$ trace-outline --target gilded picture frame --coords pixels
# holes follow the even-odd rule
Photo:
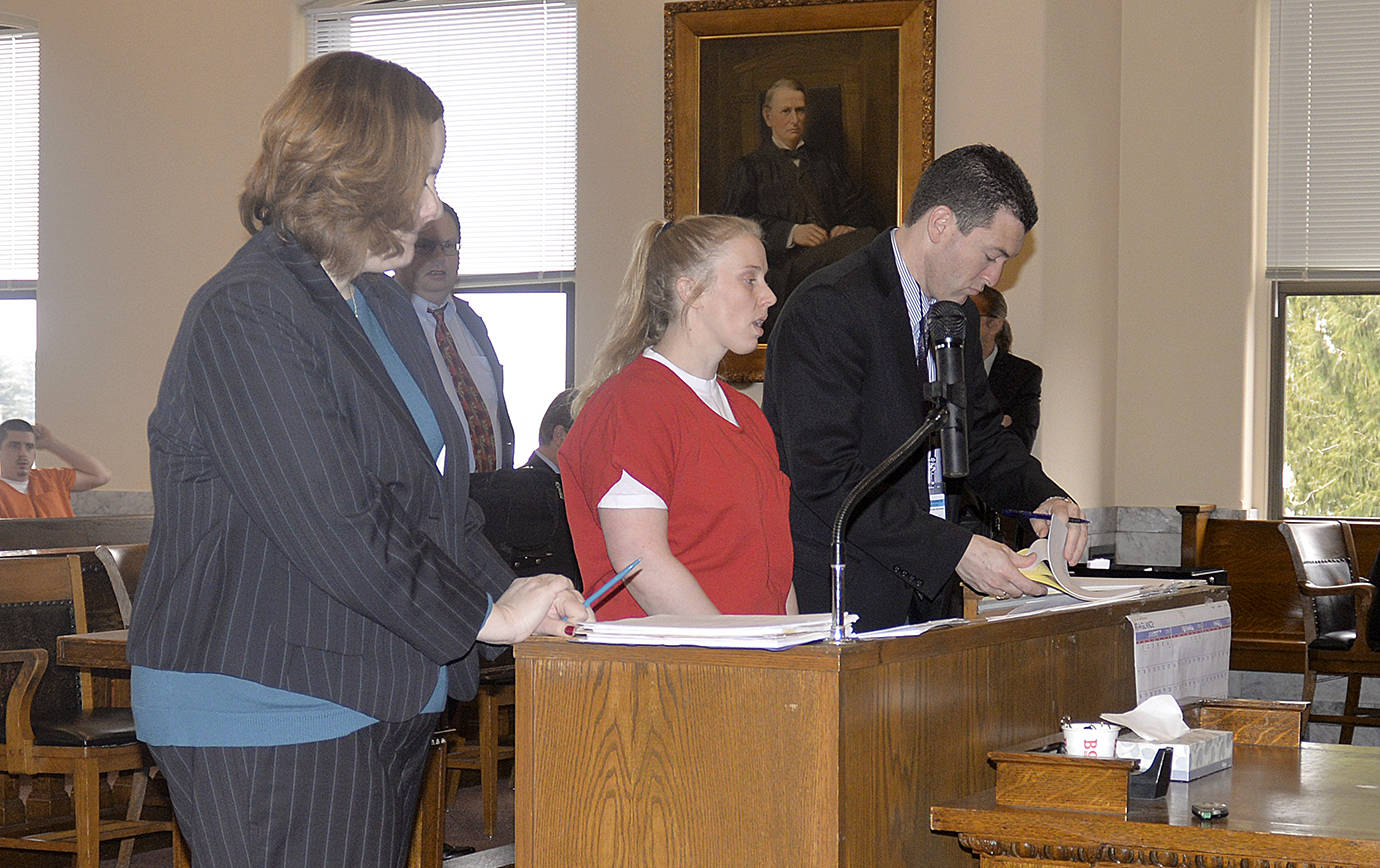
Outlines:
[[[665,5],[665,87],[664,210],[667,218],[717,211],[723,180],[733,161],[747,152],[764,129],[760,122],[760,92],[778,77],[798,78],[811,92],[810,136],[828,138],[853,178],[867,188],[880,214],[899,225],[908,196],[934,154],[935,0],[686,0]],[[722,377],[739,385],[764,380],[765,346],[747,356],[728,354],[719,370]],[[815,92],[830,100],[816,111]]]

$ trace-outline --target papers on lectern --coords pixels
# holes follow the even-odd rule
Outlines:
[[[609,644],[668,646],[686,645],[722,648],[753,648],[775,650],[829,638],[831,619],[830,614],[770,616],[752,615],[687,616],[659,615],[602,622],[587,622],[574,625],[573,641]],[[848,615],[850,625],[856,619],[856,615]]]

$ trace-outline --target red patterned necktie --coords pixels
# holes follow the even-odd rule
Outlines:
[[[497,469],[494,433],[490,415],[477,386],[460,357],[452,337],[444,321],[445,307],[427,310],[436,320],[435,339],[449,371],[468,424],[476,472],[489,472]]]

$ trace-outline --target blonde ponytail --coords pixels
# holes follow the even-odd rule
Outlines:
[[[718,215],[698,215],[674,221],[654,220],[647,223],[637,233],[632,257],[624,276],[609,328],[589,374],[572,403],[572,412],[577,415],[591,396],[603,383],[637,358],[646,348],[659,342],[674,319],[682,315],[685,305],[697,299],[710,285],[715,258],[726,243],[745,234],[761,240],[761,229],[755,222],[737,217]],[[688,277],[694,282],[690,297],[682,300],[676,292],[676,283],[680,277]]]

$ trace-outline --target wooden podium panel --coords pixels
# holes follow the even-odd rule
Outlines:
[[[516,646],[516,853],[519,866],[809,865],[814,866],[971,866],[971,860],[954,839],[929,832],[929,807],[995,786],[987,752],[1057,731],[1060,715],[1092,720],[1103,711],[1124,711],[1135,705],[1132,632],[1125,615],[1226,599],[1226,588],[1205,587],[1142,600],[936,630],[923,636],[772,651],[594,645],[540,637]]]

